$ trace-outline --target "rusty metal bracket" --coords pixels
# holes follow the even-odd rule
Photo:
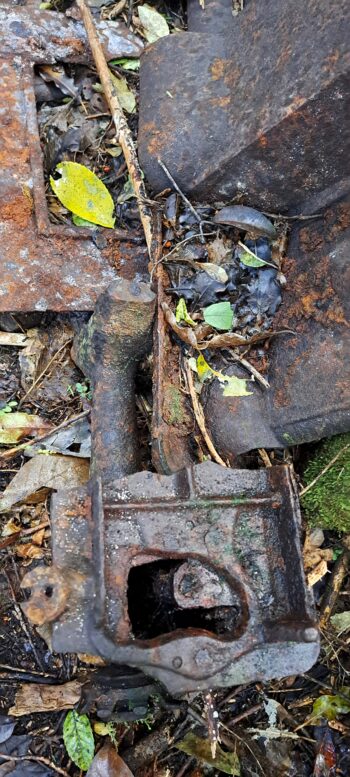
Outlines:
[[[161,681],[174,695],[210,687],[232,685],[307,671],[316,659],[320,648],[310,593],[306,589],[299,542],[299,509],[292,476],[288,467],[275,467],[261,471],[226,470],[208,461],[169,477],[143,472],[116,481],[108,499],[103,500],[97,480],[91,484],[90,494],[82,489],[54,495],[52,504],[53,568],[45,568],[39,581],[35,571],[26,576],[22,584],[32,588],[32,595],[25,606],[27,614],[35,620],[38,610],[47,613],[47,605],[56,600],[59,574],[67,589],[65,607],[62,614],[62,595],[58,600],[58,610],[49,613],[53,624],[53,649],[58,652],[67,650],[100,655],[108,661],[132,665]],[[78,569],[84,576],[79,585],[73,571]],[[157,582],[153,592],[150,581],[154,578]]]
[[[0,311],[53,310],[91,310],[99,293],[119,274],[129,277],[146,272],[147,256],[143,246],[131,241],[129,235],[120,230],[99,229],[99,241],[94,242],[90,230],[57,226],[50,223],[46,199],[42,155],[39,138],[33,80],[33,64],[63,60],[69,62],[87,62],[89,55],[81,23],[67,21],[61,13],[39,11],[29,7],[0,8],[0,89],[1,105],[0,130],[0,178],[1,194],[0,217],[1,241],[1,268]],[[130,35],[130,41],[126,40],[124,51],[137,51],[137,45]]]

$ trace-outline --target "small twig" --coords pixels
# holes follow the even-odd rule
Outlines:
[[[228,721],[227,726],[233,726],[240,722],[242,720],[254,714],[263,708],[263,704],[259,703],[250,708],[249,709],[244,711],[240,714],[236,716]],[[230,731],[229,727],[227,730]],[[233,733],[235,732],[230,732]]]
[[[60,353],[66,348],[66,346],[72,342],[72,338],[69,338],[55,353],[46,365],[45,367],[33,383],[25,394],[21,399],[18,405],[19,409],[23,404],[29,395],[42,379],[52,364],[57,358]]]
[[[300,215],[288,216],[274,213],[270,213],[262,211],[264,212],[262,213],[268,217],[280,220],[294,221],[295,220],[308,220],[318,218],[320,218],[324,215],[320,213],[319,214],[307,215]]]
[[[272,467],[272,464],[270,459],[265,449],[264,448],[260,448],[259,447],[258,452],[266,468],[268,468]]]
[[[343,453],[350,447],[350,443],[348,443],[335,455],[315,478],[305,487],[300,491],[299,495],[300,497],[306,494],[318,481],[334,464]]]
[[[205,441],[207,447],[213,459],[219,464],[226,468],[226,464],[217,452],[206,428],[203,410],[199,402],[195,389],[191,369],[186,361],[185,363],[185,372],[189,391],[191,399],[196,420],[199,428]]]
[[[42,435],[36,438],[9,449],[2,453],[0,453],[0,460],[7,460],[14,457],[23,450],[45,440],[47,438],[77,421],[89,415],[90,410],[86,410],[78,414],[71,417],[62,422],[61,424]]]
[[[85,0],[76,0],[81,13],[87,36],[104,93],[111,112],[116,131],[116,138],[122,149],[134,190],[144,231],[149,256],[152,262],[152,220],[150,208],[147,203],[147,195],[132,136],[122,109],[118,96],[95,26],[90,10],[87,6]]]
[[[172,184],[175,189],[181,197],[195,218],[199,225],[200,229],[200,239],[203,244],[205,241],[202,230],[202,220],[200,216],[194,207],[179,187],[166,166],[159,157],[158,159],[158,163],[161,167]]]
[[[70,777],[69,773],[64,769],[58,766],[48,759],[44,757],[40,756],[34,756],[29,754],[24,756],[10,756],[0,753],[0,760],[11,761],[15,763],[20,762],[28,761],[32,761],[43,764],[49,767],[56,772],[64,777]]]
[[[346,549],[341,556],[337,560],[332,571],[330,580],[320,606],[320,618],[319,623],[321,628],[324,628],[327,624],[334,608],[343,582],[345,577],[349,571],[350,552]]]
[[[251,373],[255,378],[265,389],[269,389],[270,385],[266,379],[258,372],[255,367],[248,362],[245,358],[235,354],[233,351],[231,354],[233,359],[239,363]]]

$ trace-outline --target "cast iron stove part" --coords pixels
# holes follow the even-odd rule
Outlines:
[[[102,228],[92,231],[72,226],[56,226],[50,222],[45,191],[42,150],[40,145],[34,87],[34,65],[63,61],[69,63],[87,63],[89,56],[83,25],[68,21],[61,12],[40,11],[31,7],[1,7],[0,9],[0,90],[1,104],[5,107],[0,126],[1,190],[0,224],[2,237],[0,311],[51,311],[93,310],[96,298],[119,274],[132,278],[138,273],[143,277],[147,272],[147,254],[144,244],[136,245],[141,236],[123,230]]]
[[[169,186],[169,181],[158,163],[160,158],[182,190],[198,201],[218,200],[226,201],[238,195],[246,195],[250,204],[267,211],[287,212],[329,187],[340,186],[350,171],[349,148],[349,42],[348,35],[350,8],[347,0],[294,0],[251,0],[233,20],[231,0],[206,0],[204,10],[198,0],[188,0],[188,32],[167,36],[148,46],[141,56],[140,88],[139,154],[142,168],[150,185],[158,192]]]

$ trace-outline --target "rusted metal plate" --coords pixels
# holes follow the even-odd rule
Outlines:
[[[150,184],[158,191],[170,184],[156,161],[161,158],[181,188],[197,199],[227,199],[239,195],[248,195],[250,204],[284,213],[295,208],[312,194],[337,183],[350,174],[349,146],[350,136],[348,117],[350,110],[349,72],[350,68],[349,37],[350,7],[347,0],[288,0],[276,4],[275,0],[251,0],[231,23],[226,34],[217,33],[210,16],[208,23],[198,22],[198,11],[191,13],[198,0],[189,0],[189,31],[162,39],[146,49],[141,58],[139,155],[142,167]],[[230,0],[221,0],[220,7],[231,6]]]
[[[284,263],[287,285],[283,293],[283,302],[274,319],[274,329],[290,329],[295,333],[272,340],[268,352],[269,368],[267,376],[271,388],[265,392],[256,384],[252,384],[253,397],[224,397],[217,380],[204,393],[204,406],[208,427],[221,455],[233,461],[235,455],[252,449],[282,447],[311,441],[350,430],[350,362],[349,307],[350,201],[349,195],[323,211],[323,218],[300,222],[292,228],[287,258]],[[232,373],[243,375],[234,367]]]
[[[21,45],[17,43],[16,56],[5,57],[11,37],[11,29],[7,40],[6,25],[0,31],[0,181],[1,193],[0,216],[1,244],[0,264],[1,268],[0,311],[53,310],[91,310],[99,293],[120,273],[130,277],[146,271],[147,261],[144,246],[130,240],[130,236],[121,230],[98,229],[98,239],[86,230],[55,226],[50,223],[46,200],[42,156],[39,139],[33,83],[33,62],[45,60],[46,48],[41,48],[38,55],[35,47],[31,61],[21,56]],[[81,38],[78,47],[75,39],[67,42],[72,60],[83,56],[84,46]],[[56,36],[44,37],[46,47],[50,44],[60,52],[59,35],[61,27],[55,19]],[[22,27],[19,22],[13,39],[22,37],[29,19],[23,15]],[[13,12],[18,20],[23,9],[17,9]],[[41,38],[36,36],[33,41],[37,45]],[[12,17],[10,11],[7,18],[8,25]],[[1,13],[6,16],[6,11],[1,8]],[[36,21],[38,12],[33,13]]]
[[[85,575],[85,589],[74,585],[65,610],[53,624],[53,645],[55,651],[69,650],[101,655],[109,661],[136,666],[163,683],[175,694],[211,687],[237,684],[306,671],[316,659],[319,647],[314,613],[305,583],[299,540],[299,509],[292,476],[287,466],[257,471],[230,470],[208,462],[167,477],[144,472],[117,480],[103,504],[98,483],[92,484],[92,510],[89,494],[82,490],[56,494],[53,498],[52,523],[54,568],[69,581],[72,569]],[[47,582],[40,580],[42,587],[56,585],[47,569]],[[194,588],[193,602],[187,603],[186,594]],[[51,599],[56,594],[49,588]]]

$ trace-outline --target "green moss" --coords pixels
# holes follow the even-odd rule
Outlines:
[[[342,434],[324,441],[320,443],[305,469],[303,478],[305,487],[311,483],[327,465],[345,446],[349,446],[341,454],[333,465],[319,479],[301,499],[301,503],[305,511],[308,522],[312,525],[344,532],[350,532],[350,434]]]

